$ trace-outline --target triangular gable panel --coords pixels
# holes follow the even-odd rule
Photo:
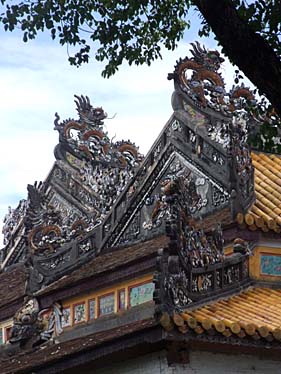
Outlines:
[[[125,214],[119,222],[119,225],[110,234],[107,240],[106,246],[112,246],[123,245],[133,241],[145,240],[158,234],[165,231],[165,225],[166,205],[163,191],[168,182],[176,179],[181,176],[184,181],[183,189],[185,189],[186,196],[186,200],[190,208],[193,218],[199,220],[215,212],[216,210],[225,208],[229,203],[229,193],[224,186],[223,186],[210,175],[205,172],[194,160],[177,148],[177,143],[171,141],[166,150],[165,155],[170,154],[167,160],[160,159],[155,166],[150,176],[150,184],[145,183],[141,188],[141,197],[136,195],[130,206],[132,214],[127,218]]]

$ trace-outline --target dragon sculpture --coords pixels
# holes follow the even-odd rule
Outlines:
[[[247,101],[255,105],[256,102],[253,93],[246,87],[243,84],[239,86],[233,87],[229,93],[226,92],[224,80],[218,71],[221,65],[224,60],[218,51],[207,50],[197,42],[190,44],[194,47],[190,51],[193,57],[187,57],[178,61],[175,67],[174,73],[168,75],[168,79],[175,79],[175,82],[179,84],[181,89],[191,97],[199,106],[206,107],[208,106],[218,111],[222,111],[224,114],[228,113],[230,114],[238,110],[242,110],[245,106]]]
[[[142,158],[138,151],[137,147],[129,141],[125,141],[113,143],[103,129],[104,124],[103,120],[107,118],[107,114],[101,107],[93,108],[88,97],[74,95],[79,117],[78,121],[70,119],[59,123],[60,117],[56,112],[55,116],[56,118],[54,122],[55,128],[60,133],[60,142],[55,151],[56,158],[61,159],[65,157],[65,151],[80,159],[96,163],[101,162],[104,164],[114,164],[119,167],[124,168],[131,162],[134,166],[138,165]]]

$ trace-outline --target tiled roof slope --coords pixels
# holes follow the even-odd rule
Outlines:
[[[20,264],[10,271],[1,273],[0,276],[0,309],[13,303],[19,299],[24,297],[25,293],[26,282],[28,278],[28,274],[24,264]]]
[[[240,224],[244,222],[253,230],[260,229],[265,232],[272,230],[280,234],[281,230],[281,157],[273,154],[256,153],[252,152],[252,161],[255,168],[255,186],[256,200],[245,216],[238,214],[237,219]]]
[[[277,290],[262,288],[251,288],[237,295],[217,301],[212,304],[207,305],[191,311],[189,310],[178,316],[179,322],[175,317],[174,320],[180,326],[181,316],[184,321],[185,328],[179,327],[180,331],[185,332],[191,329],[198,334],[215,332],[226,337],[233,335],[242,338],[246,337],[258,340],[263,338],[269,341],[277,340],[281,342],[281,316],[280,312],[281,302],[281,290]]]

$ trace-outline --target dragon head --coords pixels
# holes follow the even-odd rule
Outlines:
[[[103,121],[106,117],[107,119],[107,114],[103,109],[102,107],[93,108],[88,97],[86,96],[81,95],[81,96],[74,95],[77,100],[75,100],[76,105],[77,107],[76,109],[79,115],[81,121],[84,122],[89,125],[95,126],[101,126],[103,125]]]
[[[191,52],[193,56],[193,60],[202,65],[209,70],[216,71],[220,68],[221,64],[224,60],[221,56],[219,52],[215,50],[214,51],[212,50],[208,51],[205,47],[201,47],[200,43],[196,41],[195,43],[191,43],[193,49],[189,51]]]

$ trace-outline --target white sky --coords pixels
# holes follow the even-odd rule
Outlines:
[[[1,32],[0,75],[1,79],[0,106],[1,119],[0,124],[1,135],[0,140],[0,234],[2,221],[9,205],[16,207],[19,200],[26,197],[26,185],[45,179],[54,161],[53,150],[58,141],[58,133],[53,130],[54,113],[58,112],[62,120],[71,117],[77,118],[73,94],[88,95],[93,106],[102,106],[110,118],[116,113],[115,119],[104,121],[110,137],[116,136],[116,140],[129,139],[139,145],[141,153],[146,154],[153,142],[172,113],[170,101],[173,90],[173,82],[167,80],[167,74],[173,71],[176,60],[189,54],[189,43],[199,39],[193,30],[186,32],[185,37],[175,52],[162,51],[163,60],[156,61],[151,66],[131,67],[123,65],[118,73],[109,79],[100,77],[103,65],[92,60],[78,69],[69,65],[66,50],[57,43],[44,36],[26,44],[22,42],[21,35]],[[222,72],[227,83],[233,81],[234,69],[229,63],[225,63]],[[217,48],[214,39],[200,40],[208,48]]]

